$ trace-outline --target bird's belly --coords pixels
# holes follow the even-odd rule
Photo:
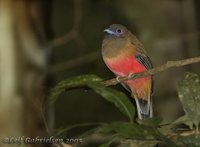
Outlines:
[[[105,61],[109,69],[117,75],[120,76],[125,76],[130,74],[135,73],[141,72],[146,70],[146,68],[140,63],[135,59],[136,58],[132,56],[130,57],[123,58],[117,59],[109,59]]]
[[[126,75],[142,72],[147,70],[144,65],[139,62],[132,56],[128,58],[118,59],[110,59],[106,61],[105,62],[109,69],[118,76],[128,76]],[[134,97],[141,98],[147,100],[150,95],[152,86],[152,81],[151,76],[146,76],[148,77],[144,77],[131,80],[124,81],[123,83],[127,85],[131,90],[134,95]]]

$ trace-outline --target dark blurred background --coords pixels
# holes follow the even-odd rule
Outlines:
[[[162,1],[158,0],[148,1],[125,0],[127,1],[115,0],[94,0],[74,1],[54,0],[52,3],[52,16],[51,20],[53,33],[55,38],[68,34],[75,24],[78,18],[77,36],[71,39],[66,39],[64,43],[53,48],[53,71],[55,70],[53,75],[54,83],[71,76],[91,73],[96,74],[105,79],[112,78],[113,74],[108,69],[103,62],[101,55],[101,45],[104,34],[103,30],[113,23],[119,23],[126,26],[138,37],[145,47],[155,67],[165,63],[170,60],[177,60],[200,55],[199,29],[200,15],[199,9],[200,3],[198,0],[168,0]],[[55,110],[56,126],[78,123],[89,122],[109,122],[115,120],[123,120],[123,117],[113,105],[105,101],[92,91],[74,90],[63,93],[56,105]],[[163,117],[166,122],[171,121],[183,114],[182,108],[177,96],[176,88],[177,82],[182,79],[185,71],[195,72],[199,73],[199,65],[190,65],[183,67],[169,70],[154,76],[154,94],[153,98],[154,104],[154,112],[156,116]],[[121,91],[126,92],[120,85],[112,87]]]
[[[103,30],[113,23],[119,23],[124,25],[134,33],[144,45],[155,67],[165,63],[166,61],[183,59],[200,55],[200,0],[153,0],[149,1],[143,0],[56,0],[32,0],[28,1],[24,0],[0,0],[0,30],[1,28],[0,43],[1,83],[0,92],[2,100],[1,105],[1,117],[2,123],[1,128],[5,131],[0,135],[11,134],[14,132],[10,127],[14,129],[16,135],[23,134],[20,128],[23,128],[27,134],[38,134],[38,128],[42,132],[44,116],[38,112],[45,96],[45,91],[55,86],[55,84],[64,79],[73,76],[85,74],[95,74],[105,79],[113,78],[114,76],[108,69],[103,62],[101,55],[101,46],[104,34]],[[54,125],[54,129],[65,127],[74,124],[90,122],[107,122],[127,120],[114,106],[103,99],[91,90],[86,91],[78,88],[77,90],[67,91],[61,95],[56,103],[48,109],[50,123]],[[163,118],[165,122],[170,122],[183,114],[182,107],[178,99],[176,89],[176,85],[183,77],[185,71],[200,73],[199,65],[192,65],[168,70],[154,76],[154,88],[153,103],[155,116],[159,116]],[[120,85],[112,87],[130,95]],[[14,117],[10,118],[14,113],[19,114]],[[12,122],[18,120],[15,124],[6,122]]]

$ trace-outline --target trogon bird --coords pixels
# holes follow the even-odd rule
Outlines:
[[[118,24],[111,24],[110,27],[104,30],[105,34],[104,39],[102,45],[102,53],[103,59],[108,68],[118,77],[123,76],[129,76],[133,74],[145,71],[152,68],[152,64],[143,45],[140,42],[125,26]],[[125,88],[126,89],[131,92],[131,97],[135,100],[137,108],[138,118],[142,120],[153,117],[152,100],[151,95],[152,97],[153,81],[152,76],[146,76],[148,77],[144,77],[131,80],[128,80],[121,83]]]

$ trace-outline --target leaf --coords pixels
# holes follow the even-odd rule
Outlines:
[[[55,134],[54,132],[55,136],[62,136],[62,134],[66,133],[70,130],[81,127],[96,126],[104,124],[102,123],[84,123],[80,124],[77,124],[71,125],[62,129],[59,129],[55,130]]]
[[[198,75],[194,73],[188,73],[190,72],[186,73],[184,80],[179,83],[178,86],[178,95],[181,102],[186,115],[195,125],[196,125],[197,129],[200,122],[200,80]]]
[[[141,140],[155,140],[159,139],[163,141],[169,145],[173,147],[177,146],[174,142],[169,139],[159,132],[157,128],[149,126],[140,125],[135,123],[131,124],[132,123],[115,122],[114,123],[106,124],[100,126],[97,132],[98,133],[109,134],[115,134],[119,136],[120,137],[128,139]]]
[[[60,82],[51,90],[49,95],[49,99],[53,101],[57,100],[58,96],[63,92],[64,92],[66,88],[71,88],[83,86],[87,86],[91,88],[97,93],[99,94],[108,101],[114,103],[117,108],[125,115],[129,118],[132,123],[134,121],[135,113],[135,108],[126,95],[121,92],[118,91],[105,86],[101,83],[102,79],[95,75],[81,75],[83,76],[78,76],[69,78],[64,80]]]
[[[148,126],[157,127],[161,124],[162,120],[162,118],[156,117],[152,118],[149,118],[145,120],[141,120],[139,119],[136,121],[140,124]]]
[[[109,141],[105,143],[100,145],[99,147],[108,147],[116,140],[116,136],[118,135],[113,135],[112,137],[111,135],[110,141]]]
[[[134,121],[135,113],[135,108],[131,102],[129,100],[127,96],[123,93],[105,86],[100,83],[94,82],[96,83],[92,82],[94,83],[90,83],[87,85],[103,97],[108,101],[114,103],[117,108],[125,115],[128,116],[128,117],[132,123]]]
[[[189,136],[179,136],[177,140],[179,142],[183,145],[181,146],[192,147],[199,147],[200,145],[200,136],[198,135],[191,135]]]
[[[97,82],[102,81],[102,79],[95,75],[82,75],[80,76],[76,76],[68,78],[64,80],[63,80],[56,85],[55,87],[50,90],[50,92],[49,96],[48,96],[51,101],[56,101],[58,97],[61,93],[65,91],[65,89],[70,88],[78,87],[83,86],[88,86],[86,85],[90,82]]]
[[[110,141],[100,145],[99,147],[109,147],[113,142],[113,140],[110,140]]]
[[[117,134],[126,138],[143,139],[152,138],[157,135],[157,130],[153,128],[140,125],[139,125],[135,123],[131,124],[132,123],[117,122],[113,122],[115,123],[105,124],[99,127],[99,130],[97,132],[101,133],[110,134]]]
[[[191,120],[189,119],[187,115],[183,115],[185,116],[182,116],[175,120],[171,125],[173,126],[174,125],[183,124],[187,125],[190,129],[193,129],[193,124]]]
[[[156,143],[157,145],[159,141],[157,140],[124,140],[126,141],[122,142],[122,144],[117,147],[152,147],[156,146]]]

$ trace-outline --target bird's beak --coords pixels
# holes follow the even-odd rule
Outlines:
[[[103,31],[109,34],[112,35],[115,33],[113,31],[108,28],[109,29],[106,29]]]

